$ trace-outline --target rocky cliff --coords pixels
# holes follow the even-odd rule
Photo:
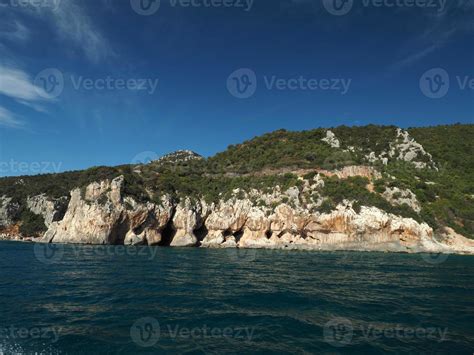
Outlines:
[[[404,252],[474,253],[474,240],[463,237],[463,231],[472,231],[472,195],[468,169],[445,168],[418,142],[406,131],[391,127],[371,127],[361,129],[344,127],[298,133],[280,131],[231,147],[227,151],[206,159],[191,151],[178,151],[150,163],[112,168],[95,168],[84,171],[46,176],[0,179],[0,239],[27,239],[45,243],[60,243],[220,248],[251,248],[325,250],[370,250]]]
[[[179,203],[174,203],[170,196],[164,196],[158,205],[152,202],[138,203],[132,198],[123,194],[123,177],[91,184],[83,191],[77,189],[73,190],[66,212],[60,221],[52,221],[58,214],[57,209],[50,208],[44,217],[50,222],[47,232],[38,242],[53,243],[171,246],[180,247],[294,249],[305,250],[360,250],[406,252],[429,252],[474,253],[474,242],[450,231],[444,235],[434,235],[434,231],[427,224],[393,215],[374,207],[362,206],[358,212],[354,210],[352,201],[345,201],[337,206],[336,210],[329,213],[311,212],[311,204],[305,203],[303,192],[317,188],[323,183],[319,174],[300,190],[294,187],[282,192],[278,185],[270,192],[265,193],[255,190],[248,193],[236,190],[230,199],[210,204],[203,200],[186,199]],[[343,171],[366,175],[368,171],[356,166]],[[37,209],[37,213],[45,213],[46,209]],[[262,203],[255,203],[257,196]]]

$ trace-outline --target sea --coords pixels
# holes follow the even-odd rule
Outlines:
[[[432,254],[402,254],[363,252],[317,252],[229,249],[103,246],[51,245],[12,242],[0,242],[0,354],[330,354],[420,353],[425,354],[474,354],[474,256]]]

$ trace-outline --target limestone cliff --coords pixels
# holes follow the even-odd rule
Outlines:
[[[185,247],[227,248],[231,247],[312,250],[363,250],[405,252],[441,252],[474,253],[474,242],[450,231],[450,237],[434,235],[433,230],[427,224],[389,214],[374,207],[362,206],[359,212],[355,211],[350,200],[338,205],[336,210],[329,213],[312,212],[302,200],[302,192],[321,183],[318,175],[309,186],[305,186],[300,192],[296,187],[283,192],[276,187],[270,194],[254,190],[247,193],[237,190],[232,198],[210,204],[202,200],[187,199],[177,204],[168,196],[164,196],[159,204],[149,202],[141,203],[123,194],[123,177],[91,184],[85,190],[77,189],[72,191],[67,211],[61,221],[51,222],[41,242],[52,243],[154,245]],[[254,203],[256,195],[265,202],[273,202],[273,206]]]
[[[146,163],[135,163],[112,167],[94,167],[86,170],[44,175],[0,178],[0,239],[19,239],[40,241],[48,243],[112,244],[218,248],[259,248],[333,250],[434,251],[464,253],[473,253],[474,227],[473,188],[474,125],[459,125],[409,129],[405,130],[397,127],[368,125],[364,127],[346,127],[321,128],[300,132],[278,130],[229,147],[222,152],[207,158],[191,151],[181,150]]]

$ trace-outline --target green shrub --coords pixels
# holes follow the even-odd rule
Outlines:
[[[39,235],[47,230],[47,228],[44,222],[44,218],[42,216],[34,214],[34,213],[28,210],[24,210],[21,215],[21,219],[20,232],[22,235],[31,237],[35,236],[39,236]]]

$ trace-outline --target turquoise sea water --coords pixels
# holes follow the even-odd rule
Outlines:
[[[191,249],[62,246],[55,247],[6,242],[0,242],[0,353],[71,353],[197,353],[374,353],[391,352],[473,354],[474,348],[474,257],[389,254],[377,253],[252,251]]]

